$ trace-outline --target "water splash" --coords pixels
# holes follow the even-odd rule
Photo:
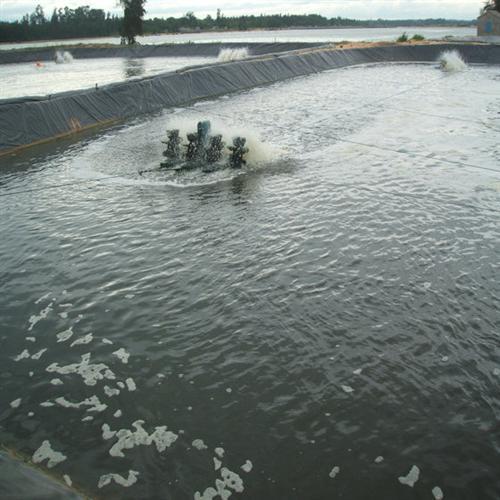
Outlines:
[[[240,48],[236,49],[232,48],[224,48],[220,50],[217,60],[219,62],[227,62],[240,60],[248,58],[250,54],[248,48]]]
[[[67,51],[56,51],[55,55],[55,59],[56,64],[67,64],[73,62],[73,57],[71,53]]]
[[[219,118],[214,118],[210,116],[202,115],[194,117],[191,113],[189,118],[175,116],[168,121],[166,129],[179,129],[180,135],[186,144],[186,134],[196,131],[197,121],[210,120],[211,124],[211,135],[221,134],[226,146],[232,145],[234,137],[242,137],[246,138],[246,146],[250,149],[246,159],[250,167],[257,167],[269,164],[277,160],[283,156],[283,149],[264,141],[260,132],[247,126],[229,124]],[[228,151],[226,147],[224,151],[223,162],[227,161],[228,157]]]
[[[440,54],[438,61],[442,70],[448,72],[454,72],[463,71],[467,66],[465,62],[460,53],[456,50],[452,50],[448,51],[445,51]]]

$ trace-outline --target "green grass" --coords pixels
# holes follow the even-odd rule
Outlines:
[[[407,42],[408,40],[408,36],[406,32],[405,32],[396,40],[398,43]]]
[[[421,41],[425,40],[425,37],[419,34],[415,34],[412,38],[413,41]]]

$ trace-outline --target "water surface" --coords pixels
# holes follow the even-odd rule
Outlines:
[[[156,57],[143,59],[121,58],[74,59],[70,62],[60,64],[50,61],[10,64],[0,65],[0,99],[19,97],[45,95],[72,90],[79,90],[142,77],[151,76],[165,72],[174,71],[185,67],[207,63],[215,61],[215,58],[199,57]]]
[[[3,161],[0,177],[0,297],[1,331],[0,441],[30,456],[45,441],[68,458],[52,469],[57,474],[68,474],[76,485],[101,498],[191,498],[218,484],[239,499],[429,499],[437,485],[449,499],[495,499],[500,496],[499,463],[500,224],[499,67],[477,67],[446,75],[433,65],[375,65],[328,72],[150,116],[74,144],[66,143]],[[243,171],[136,174],[159,164],[166,127],[183,122],[194,127],[199,117],[211,117],[229,137],[234,130],[263,138]],[[136,431],[138,419],[148,435],[164,425],[178,438],[161,452],[152,444],[123,449],[123,457],[109,455],[118,440],[110,431]],[[98,482],[109,472],[138,481],[127,489],[112,482],[99,490]],[[421,473],[413,488],[398,481],[415,465]],[[66,407],[95,396],[106,406]],[[81,368],[86,361],[99,365],[92,373]]]

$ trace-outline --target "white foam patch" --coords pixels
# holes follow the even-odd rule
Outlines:
[[[30,316],[29,320],[30,326],[28,327],[28,331],[32,331],[33,327],[40,321],[46,318],[48,315],[52,310],[53,306],[53,302],[51,302],[48,306],[41,311],[38,315],[34,315]]]
[[[46,401],[39,404],[41,405],[39,406],[44,407],[52,407],[56,405],[52,402],[50,401]]]
[[[440,54],[438,61],[442,70],[448,72],[454,72],[463,71],[467,66],[460,53],[456,50],[451,50],[449,51],[445,51]]]
[[[106,338],[103,338],[102,341],[103,344],[112,345],[113,343],[112,341]]]
[[[102,429],[102,433],[103,439],[108,440],[115,437],[118,439],[108,452],[112,457],[124,457],[124,450],[131,449],[137,446],[144,445],[148,446],[154,443],[159,453],[164,451],[174,443],[178,437],[175,433],[168,431],[166,426],[157,426],[153,433],[149,434],[143,427],[145,422],[141,420],[137,420],[131,424],[136,430],[122,429],[115,431],[111,430],[108,424],[103,424]]]
[[[442,500],[444,499],[444,495],[443,492],[440,487],[437,486],[432,489],[432,493],[435,499],[436,500]]]
[[[77,374],[81,376],[85,384],[91,386],[96,385],[97,381],[106,379],[109,380],[115,380],[116,378],[115,374],[110,370],[108,366],[102,363],[90,364],[90,353],[87,353],[81,356],[81,363],[75,363],[64,366],[59,366],[57,362],[50,365],[45,370],[50,373],[52,372],[65,375],[66,374]]]
[[[30,418],[34,416],[35,414],[35,413],[31,411],[28,413],[28,417],[30,417]]]
[[[18,398],[10,403],[10,406],[15,409],[19,407],[21,403],[22,399],[20,398]]]
[[[31,359],[35,360],[39,360],[42,356],[47,350],[47,348],[44,348],[39,351],[31,356]]]
[[[49,292],[47,293],[35,301],[36,306],[37,305],[46,299],[50,297],[51,293],[52,292]]]
[[[55,402],[62,407],[67,408],[79,409],[83,407],[88,407],[86,411],[89,412],[100,412],[104,411],[107,407],[107,405],[100,402],[99,398],[95,395],[94,395],[78,403],[74,403],[67,400],[63,397],[59,397],[55,399]]]
[[[118,395],[120,394],[120,390],[116,388],[112,388],[106,385],[103,389],[105,394],[109,397],[113,397]]]
[[[233,492],[242,493],[244,490],[244,483],[239,475],[225,467],[223,467],[220,471],[222,479],[216,479],[215,483],[215,487],[209,487],[205,489],[203,493],[197,491],[194,496],[194,500],[212,500],[218,496],[223,500],[229,499]]]
[[[355,391],[354,390],[351,386],[346,385],[342,385],[341,387],[343,391],[347,393],[351,393]]]
[[[219,52],[217,59],[218,62],[227,62],[241,60],[245,59],[249,57],[249,52],[248,48],[222,48]]]
[[[219,458],[223,458],[225,451],[222,447],[216,447],[214,451]]]
[[[227,487],[232,489],[237,492],[240,493],[244,491],[244,484],[240,476],[236,473],[232,471],[225,467],[221,467],[221,475],[223,480]]]
[[[65,474],[64,476],[63,474],[63,479],[67,486],[71,488],[73,483],[71,477],[69,475]]]
[[[329,477],[333,479],[338,475],[340,471],[340,467],[338,466],[334,466],[330,472],[329,475]]]
[[[64,342],[68,340],[74,335],[73,328],[72,326],[67,329],[57,334],[56,333],[57,342]]]
[[[353,371],[354,376],[355,375],[360,375],[362,372],[362,368],[360,368]]]
[[[132,392],[136,390],[137,387],[136,386],[135,381],[131,378],[127,378],[125,381],[128,391]]]
[[[63,385],[63,381],[62,380],[58,378],[53,378],[55,379],[51,379],[50,383],[55,386]]]
[[[90,416],[86,416],[81,419],[82,422],[94,421],[94,417],[89,415]]]
[[[117,386],[121,389],[125,389],[126,386],[125,385],[122,381],[118,381],[117,384]]]
[[[250,460],[246,460],[245,464],[242,465],[241,468],[244,472],[249,473],[250,473],[253,468],[253,465],[251,461]]]
[[[23,360],[21,359],[26,359],[30,358],[34,360],[39,360],[42,356],[47,350],[47,348],[45,348],[32,355],[31,355],[27,349],[23,350],[20,354],[13,358],[16,362]]]
[[[34,337],[25,337],[26,341],[32,342],[36,342],[36,338]]]
[[[127,364],[130,355],[123,347],[112,353],[115,356],[125,364]]]
[[[222,464],[222,463],[218,458],[214,457],[213,456],[214,467],[215,471],[217,471],[221,468]]]
[[[116,418],[118,418],[122,416],[122,410],[119,409],[112,415]]]
[[[33,371],[30,371],[29,374],[30,377],[33,377],[34,373]]]
[[[192,445],[195,449],[199,450],[203,450],[208,449],[208,448],[204,442],[200,439],[195,439],[194,441],[193,439]]]
[[[58,315],[63,319],[67,319],[68,317],[68,313],[63,311],[62,313],[61,311]]]
[[[413,487],[416,482],[418,481],[420,472],[419,468],[417,466],[413,465],[407,476],[402,476],[398,478],[398,479],[401,484]]]
[[[378,463],[382,463],[384,461],[384,457],[382,456],[377,456],[374,461],[374,462],[378,464]]]
[[[72,347],[78,345],[85,345],[90,343],[93,339],[93,335],[94,334],[90,333],[86,335],[82,337],[81,337],[73,342],[72,343],[70,346]]]
[[[500,376],[500,369],[498,368],[493,369],[493,372],[492,372],[494,376]]]
[[[13,358],[15,362],[18,362],[22,360],[22,359],[26,359],[30,358],[30,354],[28,350],[26,349],[25,349],[18,355]]]
[[[46,439],[42,444],[34,453],[32,459],[35,464],[40,463],[47,459],[47,467],[52,468],[62,462],[66,460],[67,457],[63,454],[52,449],[50,442]]]
[[[98,488],[100,489],[108,485],[113,481],[117,484],[124,487],[129,487],[136,483],[139,475],[139,472],[133,470],[129,470],[127,478],[115,473],[106,474],[101,476],[98,482]]]

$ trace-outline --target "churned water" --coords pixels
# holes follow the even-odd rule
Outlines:
[[[6,64],[0,66],[0,99],[53,94],[60,92],[90,88],[141,77],[150,76],[165,72],[178,70],[184,67],[214,62],[217,58],[195,57],[160,57],[139,59],[129,58],[64,59],[62,55],[58,55],[60,61],[38,62]]]
[[[474,66],[459,72],[442,72],[437,65],[375,65],[329,72],[147,117],[76,144],[66,143],[4,161],[0,176],[1,331],[0,442],[36,459],[93,496],[105,498],[215,498],[282,499],[412,499],[416,498],[493,499],[499,498],[500,268],[500,68]],[[136,173],[159,165],[165,130],[181,121],[195,125],[198,118],[211,118],[226,136],[247,132],[253,137],[250,164],[240,172]]]

